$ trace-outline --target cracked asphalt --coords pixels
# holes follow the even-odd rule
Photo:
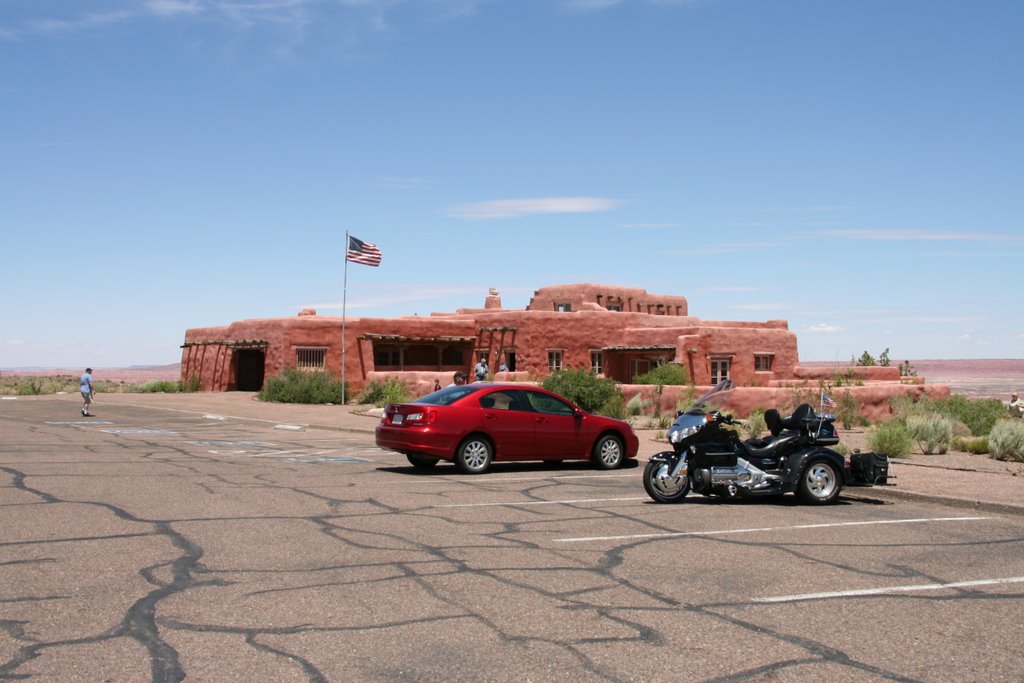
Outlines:
[[[0,680],[81,681],[823,681],[1020,681],[1024,664],[1016,639],[1024,595],[1024,516],[922,500],[846,495],[834,507],[808,508],[791,499],[729,502],[693,497],[680,506],[655,505],[643,493],[639,467],[604,473],[583,465],[500,464],[488,475],[466,477],[443,465],[430,475],[414,472],[403,457],[375,449],[370,420],[334,419],[339,409],[255,405],[242,395],[155,396],[101,395],[93,418],[81,417],[75,396],[35,397],[0,402]]]

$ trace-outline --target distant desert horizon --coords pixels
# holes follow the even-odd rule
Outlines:
[[[1024,359],[911,359],[909,363],[918,376],[924,377],[927,384],[948,384],[952,392],[974,398],[992,397],[1006,400],[1012,391],[1024,391]],[[97,380],[138,384],[154,380],[180,380],[181,363],[159,365],[141,365],[122,367],[109,367],[95,366],[93,374]],[[2,368],[0,373],[17,376],[78,375],[85,370],[81,368]],[[848,367],[850,362],[814,361],[802,361],[800,365],[814,367]]]

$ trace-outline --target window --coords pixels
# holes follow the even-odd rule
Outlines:
[[[574,414],[573,408],[568,404],[554,397],[538,392],[529,391],[525,392],[529,403],[533,410],[540,413],[556,415],[564,415],[569,416]]]
[[[301,370],[312,371],[325,370],[326,347],[296,347],[296,367]]]
[[[591,351],[591,371],[595,374],[603,374],[604,370],[604,365],[603,352],[598,350],[599,351]]]
[[[555,312],[571,312],[572,308],[571,303],[567,302],[556,302],[555,305]]]
[[[774,354],[754,354],[754,368],[755,372],[770,372],[772,369]]]
[[[564,352],[561,350],[548,350],[548,367],[549,371],[553,372],[561,370],[563,367],[563,356]]]
[[[729,379],[730,367],[730,359],[726,358],[711,358],[711,383],[715,385],[724,380]]]
[[[621,312],[622,310],[622,306],[621,302],[616,304],[608,304],[606,307],[607,310]]]
[[[382,346],[374,348],[374,363],[375,367],[399,367],[401,364],[401,356],[399,347],[389,346]]]
[[[634,358],[630,360],[631,366],[631,377],[634,377],[645,374],[652,370],[657,365],[649,359],[641,358]]]
[[[445,366],[459,366],[464,365],[464,352],[462,348],[450,345],[443,348],[441,355],[441,364]]]

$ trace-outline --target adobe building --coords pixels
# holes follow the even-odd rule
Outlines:
[[[182,381],[196,376],[206,391],[259,390],[265,379],[288,367],[326,371],[341,377],[342,361],[352,396],[369,381],[393,376],[404,380],[416,394],[432,391],[435,380],[446,386],[456,370],[470,371],[479,358],[486,359],[497,380],[536,381],[559,369],[586,369],[624,384],[665,361],[684,365],[696,386],[710,386],[728,377],[737,387],[781,390],[833,377],[835,368],[800,368],[796,337],[785,320],[746,322],[703,320],[689,316],[686,297],[652,294],[643,289],[593,284],[571,284],[539,288],[525,309],[505,309],[496,289],[489,292],[481,308],[460,308],[456,312],[394,318],[358,318],[320,315],[308,308],[294,317],[237,321],[226,326],[187,329],[180,363]],[[917,386],[917,393],[933,393],[935,385],[924,389],[923,378],[910,378],[914,385],[903,384],[897,367],[847,367],[863,385],[887,384],[886,396]],[[674,408],[674,390],[658,397]],[[503,363],[508,371],[497,372]]]

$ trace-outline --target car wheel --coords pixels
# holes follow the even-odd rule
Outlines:
[[[485,472],[490,466],[493,459],[493,448],[490,442],[483,436],[473,435],[461,443],[456,452],[455,463],[459,470],[467,474],[477,474]]]
[[[600,437],[593,447],[592,460],[596,468],[610,470],[621,466],[625,458],[625,448],[623,442],[618,436],[608,434]]]
[[[412,464],[414,468],[424,470],[431,469],[436,465],[439,460],[438,458],[431,457],[413,454],[406,454],[408,461]]]
[[[797,489],[797,495],[805,503],[815,505],[822,505],[834,502],[838,498],[841,488],[841,479],[835,465],[826,460],[815,460],[808,464],[801,476]]]

